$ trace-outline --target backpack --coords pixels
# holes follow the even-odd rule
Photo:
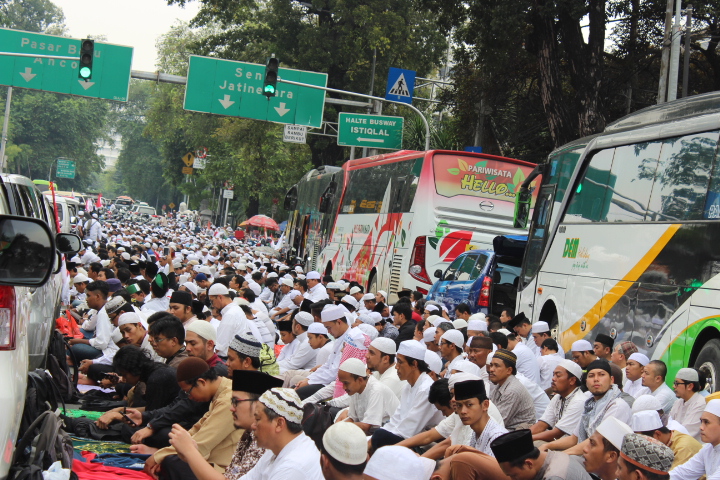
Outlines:
[[[47,470],[55,461],[60,461],[63,468],[71,469],[73,458],[73,447],[71,438],[62,428],[62,421],[56,413],[51,411],[45,411],[37,417],[17,443],[8,479],[14,480],[42,478],[42,470]],[[40,468],[40,477],[36,476]]]
[[[42,369],[37,369],[28,374],[28,378],[25,402],[20,427],[19,436],[22,437],[33,423],[43,412],[50,411],[55,411],[61,407],[65,411],[65,404],[56,384],[50,374],[46,371]]]
[[[303,415],[302,426],[304,433],[314,441],[318,449],[323,449],[322,438],[325,432],[334,422],[334,416],[330,411],[331,406],[323,404],[318,404],[308,403],[303,406]]]
[[[77,362],[72,353],[63,334],[56,330],[54,330],[48,350],[47,363],[47,368],[51,375],[53,381],[57,387],[64,402],[71,403],[77,400],[79,396],[79,392],[77,388],[78,374]],[[75,374],[71,376],[71,371],[66,359],[69,354],[75,366]]]

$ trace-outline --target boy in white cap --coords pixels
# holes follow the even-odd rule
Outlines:
[[[297,346],[292,354],[281,359],[278,356],[278,362],[281,374],[293,370],[303,370],[313,368],[316,364],[317,353],[308,342],[308,329],[314,322],[312,315],[307,312],[298,312],[292,320],[292,333],[296,336],[294,342],[297,342]]]
[[[701,448],[701,444],[691,436],[677,432],[672,431],[664,425],[657,411],[649,410],[645,410],[634,413],[631,422],[632,431],[654,438],[663,444],[671,448],[674,454],[674,459],[671,469],[683,464],[699,452]]]
[[[675,393],[678,399],[674,404],[670,412],[670,418],[683,425],[696,440],[700,440],[700,419],[706,405],[705,400],[699,393],[700,387],[698,370],[690,368],[681,368],[675,376],[674,387]]]
[[[553,373],[551,385],[554,395],[540,420],[530,428],[533,435],[533,441],[550,442],[567,435],[571,435],[575,430],[583,414],[586,398],[579,387],[583,372],[579,365],[572,361],[566,359],[560,361]]]
[[[629,426],[613,417],[608,417],[600,424],[583,449],[583,458],[586,471],[599,480],[615,480],[617,477],[617,463],[622,445],[623,440],[625,435],[633,432]]]
[[[394,341],[388,338],[378,337],[370,343],[366,356],[367,368],[372,372],[373,376],[392,390],[399,400],[402,389],[406,382],[400,380],[396,367],[396,357],[397,349]]]
[[[229,291],[227,287],[221,283],[215,283],[208,289],[208,296],[214,308],[219,309],[223,317],[217,329],[217,343],[216,348],[219,355],[226,358],[229,344],[236,335],[251,333],[257,340],[263,337],[254,322],[248,320],[244,311],[231,299]]]
[[[651,394],[650,389],[642,385],[642,375],[644,368],[650,361],[646,355],[637,352],[632,354],[631,354],[627,361],[626,370],[626,380],[623,386],[623,391],[635,398],[645,394]]]
[[[449,378],[457,363],[464,360],[462,354],[465,341],[462,333],[456,329],[452,329],[442,334],[439,344],[441,357],[445,360],[445,371],[444,378]]]
[[[367,464],[368,457],[367,452],[367,440],[364,432],[353,423],[341,422],[329,427],[323,436],[320,462],[323,475],[326,480],[362,480],[364,470]]]
[[[715,480],[720,479],[720,399],[716,399],[708,401],[701,418],[701,440],[706,443],[697,454],[684,464],[679,466],[670,472],[670,480],[695,480],[699,478],[703,475],[706,475],[707,480]]]
[[[329,298],[328,294],[325,287],[321,282],[321,274],[315,271],[307,272],[306,279],[308,290],[304,297],[314,303],[316,303]]]
[[[399,401],[392,390],[368,373],[365,363],[356,358],[349,358],[339,366],[338,377],[345,391],[349,397],[349,409],[345,421],[355,423],[366,435],[374,428],[378,428],[388,421],[399,405]]]
[[[254,411],[255,421],[253,427],[258,446],[267,449],[254,468],[240,480],[293,479],[324,480],[320,465],[320,454],[314,442],[302,430],[303,411],[301,401],[293,389],[273,388],[264,393],[259,399]]]
[[[428,425],[436,425],[441,419],[442,415],[435,406],[428,402],[428,394],[433,381],[428,374],[428,367],[424,360],[426,348],[423,343],[413,340],[408,340],[401,343],[397,352],[397,366],[399,378],[408,382],[402,392],[400,404],[388,423],[374,433],[371,442],[374,450],[387,445],[393,445],[416,434]]]

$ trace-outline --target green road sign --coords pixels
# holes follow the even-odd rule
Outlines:
[[[191,56],[189,66],[184,104],[185,110],[263,120],[279,123],[321,127],[326,92],[316,89],[285,84],[279,81],[275,97],[269,98],[263,95],[263,87],[265,72],[265,65],[246,63],[207,57]],[[327,86],[327,74],[280,68],[280,78],[323,87]]]
[[[400,117],[382,116],[362,114],[340,113],[338,123],[338,137],[337,144],[343,146],[351,146],[386,149],[402,149],[402,142],[404,118]]]
[[[127,102],[133,49],[134,48],[95,42],[92,80],[84,81],[78,78],[78,69],[81,40],[1,28],[0,33],[0,52],[77,57],[78,61],[42,58],[8,56],[0,54],[0,85],[24,88],[96,98]]]
[[[74,179],[76,174],[76,165],[75,161],[66,159],[59,158],[61,159],[57,159],[56,176],[58,178],[63,178]]]

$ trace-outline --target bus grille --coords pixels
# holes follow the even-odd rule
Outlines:
[[[402,259],[402,255],[395,254],[394,256],[393,254],[391,273],[389,292],[387,293],[399,292],[402,287],[400,284],[401,271],[403,258]]]

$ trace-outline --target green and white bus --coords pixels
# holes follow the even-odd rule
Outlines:
[[[617,342],[631,340],[650,358],[663,360],[668,366],[668,383],[680,367],[698,367],[707,379],[710,392],[720,389],[720,202],[720,159],[717,152],[720,133],[720,91],[646,108],[610,124],[602,134],[575,141],[552,152],[546,164],[539,166],[525,182],[528,186],[535,175],[542,175],[531,223],[518,294],[517,311],[523,311],[532,321],[547,320],[566,352],[577,339],[585,338],[592,342],[598,333],[607,333]],[[525,227],[529,210],[522,202],[529,194],[529,188],[517,195],[516,226]]]

